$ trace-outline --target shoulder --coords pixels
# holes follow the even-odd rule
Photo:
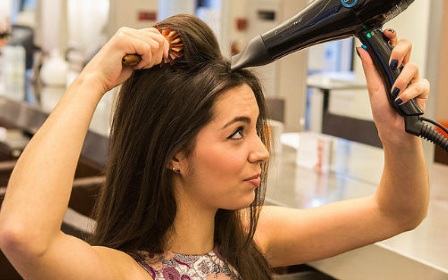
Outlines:
[[[122,251],[106,247],[100,246],[94,246],[93,248],[96,252],[104,261],[116,275],[120,277],[119,279],[148,280],[152,278],[144,268],[130,255]]]

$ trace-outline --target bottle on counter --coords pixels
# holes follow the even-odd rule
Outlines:
[[[23,101],[25,97],[25,92],[26,56],[24,47],[20,45],[12,44],[8,44],[2,48],[1,78],[0,82],[3,86],[0,94],[14,100],[19,101]]]
[[[44,61],[40,72],[40,76],[42,84],[40,95],[41,109],[46,112],[51,112],[54,108],[64,93],[66,89],[67,80],[68,72],[68,64],[56,49],[55,50],[51,52],[49,57]]]

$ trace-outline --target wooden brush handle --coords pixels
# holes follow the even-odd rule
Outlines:
[[[134,66],[138,64],[141,60],[141,56],[137,54],[128,54],[124,56],[122,60],[122,64],[126,66]]]

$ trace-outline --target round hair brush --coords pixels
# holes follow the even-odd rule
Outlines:
[[[158,28],[161,34],[165,37],[169,44],[168,58],[163,58],[161,65],[168,63],[171,65],[173,64],[175,59],[183,55],[183,47],[182,40],[178,32],[167,28]],[[141,56],[138,54],[126,54],[122,60],[122,64],[126,66],[134,66],[138,64],[141,60]]]

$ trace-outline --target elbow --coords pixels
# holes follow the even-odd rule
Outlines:
[[[428,215],[429,209],[429,196],[425,196],[427,197],[419,203],[415,203],[409,207],[408,208],[406,212],[408,213],[407,217],[409,218],[405,219],[405,222],[407,219],[407,231],[412,230],[416,228],[425,220]]]
[[[9,225],[8,223],[2,222],[0,225],[0,248],[3,253],[8,256],[17,252],[23,251],[23,248],[26,247],[26,238],[21,230],[15,225]]]
[[[415,229],[424,221],[428,214],[428,209],[426,206],[425,208],[419,211],[415,211],[412,215],[411,212],[406,213],[408,214],[403,215],[398,219],[401,226],[402,232],[410,231]]]
[[[18,234],[14,232],[11,228],[6,227],[3,222],[3,224],[0,224],[0,250],[6,255],[13,250],[17,249],[18,248],[17,244],[20,244],[18,236]]]
[[[43,246],[40,246],[26,230],[21,228],[19,224],[15,224],[13,221],[9,222],[0,222],[0,250],[8,257],[24,257],[41,255],[45,250]]]
[[[424,221],[428,214],[428,209],[426,208],[425,210],[421,212],[408,222],[408,223],[406,231],[414,230],[416,228]]]
[[[419,207],[401,207],[398,209],[395,208],[391,209],[389,208],[380,210],[382,219],[389,226],[385,226],[390,230],[388,235],[393,236],[404,232],[411,231],[415,229],[424,221],[428,214],[428,209],[427,205],[422,205]]]

